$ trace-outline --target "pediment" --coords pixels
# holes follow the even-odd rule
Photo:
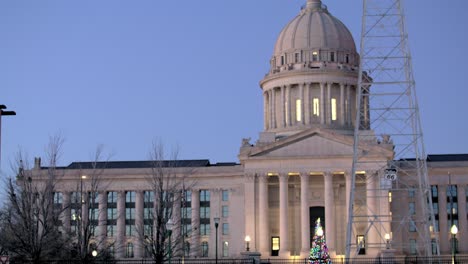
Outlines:
[[[266,157],[276,158],[283,157],[281,158],[294,157],[308,157],[343,156],[353,156],[353,137],[340,135],[321,130],[314,130],[312,131],[306,131],[306,133],[302,132],[298,134],[290,136],[267,145],[260,147],[255,151],[251,152],[250,157]]]

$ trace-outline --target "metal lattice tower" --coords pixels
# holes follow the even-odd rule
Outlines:
[[[346,242],[346,257],[353,257],[366,250],[366,255],[375,256],[389,248],[396,250],[396,254],[406,254],[415,253],[421,256],[428,256],[439,251],[437,230],[433,228],[435,224],[431,193],[427,173],[426,157],[423,140],[423,136],[413,74],[403,7],[403,0],[363,0],[363,10],[360,55],[359,89],[357,101],[359,112],[356,116],[354,139],[354,151],[348,213],[349,217]]]

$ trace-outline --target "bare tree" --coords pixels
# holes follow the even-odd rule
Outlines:
[[[137,226],[137,231],[144,248],[146,257],[150,257],[157,263],[163,263],[173,257],[181,257],[184,253],[184,246],[190,235],[190,229],[183,228],[191,224],[185,222],[187,215],[184,216],[185,196],[189,194],[188,190],[194,183],[186,179],[191,172],[188,166],[177,159],[177,151],[173,151],[169,157],[166,156],[165,150],[163,144],[159,143],[153,143],[150,153],[150,157],[151,167],[147,179],[151,187],[151,191],[144,194],[144,207],[143,219]]]
[[[72,220],[72,229],[70,235],[72,239],[72,252],[73,257],[79,260],[83,263],[88,263],[95,258],[92,254],[94,250],[100,259],[109,257],[108,250],[111,245],[107,245],[104,237],[99,234],[99,226],[103,226],[104,223],[99,223],[100,216],[107,213],[99,208],[100,198],[100,191],[106,190],[108,183],[104,183],[102,176],[107,164],[109,157],[103,160],[103,146],[99,145],[96,150],[92,162],[83,163],[78,170],[78,174],[76,178],[79,180],[75,190],[74,195],[71,200]]]
[[[61,222],[60,218],[63,208],[55,205],[54,200],[56,197],[56,183],[60,175],[56,165],[61,152],[61,148],[63,144],[63,139],[59,136],[51,137],[46,152],[49,164],[48,170],[41,170],[37,173],[29,168],[23,154],[19,152],[15,166],[18,173],[16,180],[12,178],[8,179],[7,184],[7,200],[3,209],[2,216],[2,247],[14,258],[39,264],[42,260],[58,257],[61,252],[66,252],[65,248],[67,244],[66,238],[61,231]]]

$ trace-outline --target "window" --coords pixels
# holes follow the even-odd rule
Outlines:
[[[455,215],[458,214],[458,206],[457,202],[453,202],[451,203],[447,203],[447,214]]]
[[[144,202],[146,203],[150,203],[154,202],[154,191],[145,191],[144,194]]]
[[[332,98],[331,101],[331,110],[332,120],[335,121],[337,120],[337,102],[335,98]]]
[[[153,211],[152,213],[153,208],[146,208],[148,207],[144,208],[143,215],[144,213],[144,218],[145,220],[149,220],[153,219]]]
[[[350,62],[349,58],[349,54],[346,54],[345,57],[345,63],[349,64],[348,63]]]
[[[438,214],[439,208],[438,203],[436,202],[433,203],[433,208],[434,214]]]
[[[414,202],[410,202],[409,205],[409,211],[410,215],[415,215],[415,204]]]
[[[225,257],[229,257],[229,245],[228,241],[224,241],[223,244],[222,254],[224,254],[221,256]]]
[[[117,208],[107,208],[107,219],[110,220],[116,220],[117,218]]]
[[[191,207],[185,207],[181,208],[182,212],[181,210],[182,218],[186,218],[187,219],[192,217],[192,212]],[[202,207],[205,208],[207,207]]]
[[[133,225],[127,225],[125,226],[126,230],[126,234],[124,235],[128,236],[132,236],[136,234],[135,231],[135,226]]]
[[[208,257],[208,242],[204,241],[201,246],[202,246],[202,257]]]
[[[227,206],[222,206],[222,216],[223,218],[227,218],[229,215],[229,207]]]
[[[134,220],[135,218],[135,208],[126,208],[126,220]]]
[[[312,61],[318,61],[318,52],[314,51],[312,54]]]
[[[126,258],[132,258],[134,257],[134,253],[133,242],[132,244],[131,242],[127,244],[126,251]]]
[[[446,189],[447,197],[453,197],[451,198],[457,197],[457,186],[455,185],[448,185]]]
[[[409,227],[409,231],[412,232],[416,232],[416,225],[414,221],[412,220],[410,220]]]
[[[302,100],[298,99],[296,101],[296,121],[300,122],[302,119],[302,112],[301,101]]]
[[[222,201],[229,201],[229,191],[227,190],[223,190],[222,193]]]
[[[184,255],[185,257],[189,257],[190,255],[190,244],[187,240],[184,244]]]
[[[126,203],[134,203],[135,201],[135,192],[133,191],[127,191],[126,194]]]
[[[200,201],[202,202],[206,202],[210,201],[210,191],[206,190],[201,190],[200,193]]]
[[[229,223],[223,223],[222,226],[222,234],[225,235],[229,235]]]
[[[115,253],[115,249],[114,245],[110,245],[108,249],[109,253],[110,256],[114,257]]]
[[[431,245],[432,253],[433,255],[437,255],[438,254],[437,249],[437,243],[435,239],[431,239]]]
[[[108,205],[110,203],[117,203],[117,192],[108,192],[107,195],[107,201]]]
[[[365,250],[366,246],[365,239],[364,235],[358,235],[356,238],[357,242],[356,240],[358,247],[358,255],[363,255],[367,252]]]
[[[200,218],[210,218],[210,207],[200,207]]]
[[[153,225],[149,224],[145,224],[144,226],[144,230],[143,230],[145,238],[146,237],[153,237]]]
[[[410,239],[410,254],[412,255],[416,255],[417,253],[417,247],[416,240],[414,239]]]
[[[204,235],[203,236],[211,234],[210,233],[210,224],[200,224],[200,235]]]
[[[135,228],[135,195],[135,191],[127,191],[125,194],[126,198],[125,203],[125,236],[132,236],[136,235]],[[133,243],[132,245],[132,253],[133,251]],[[151,193],[147,195],[151,196]]]
[[[191,200],[192,192],[190,191],[185,191],[184,194],[184,200],[187,202],[191,202],[192,198]]]
[[[415,194],[415,189],[416,188],[412,187],[408,190],[408,195],[410,198],[414,198]]]
[[[107,225],[107,235],[108,237],[112,237],[115,236],[116,232],[116,225]]]
[[[330,61],[333,62],[335,61],[335,54],[336,53],[332,52],[330,54]]]
[[[285,63],[284,56],[281,56],[281,65],[284,65]]]
[[[279,255],[280,245],[280,238],[276,236],[271,238],[271,255],[273,256],[277,256]]]
[[[55,204],[62,204],[63,202],[63,196],[61,192],[54,192],[53,196],[54,195],[53,199],[54,203]]]
[[[317,98],[313,98],[313,115],[315,116],[319,116],[320,114],[320,110],[319,99]]]
[[[431,188],[432,193],[432,197],[438,197],[438,187],[436,185],[432,185]]]

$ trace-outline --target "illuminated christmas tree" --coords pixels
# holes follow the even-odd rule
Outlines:
[[[312,243],[312,247],[310,251],[309,262],[311,264],[328,264],[332,263],[330,257],[326,243],[324,232],[322,227],[320,223],[320,218],[318,218],[316,222],[314,233],[313,241]]]

